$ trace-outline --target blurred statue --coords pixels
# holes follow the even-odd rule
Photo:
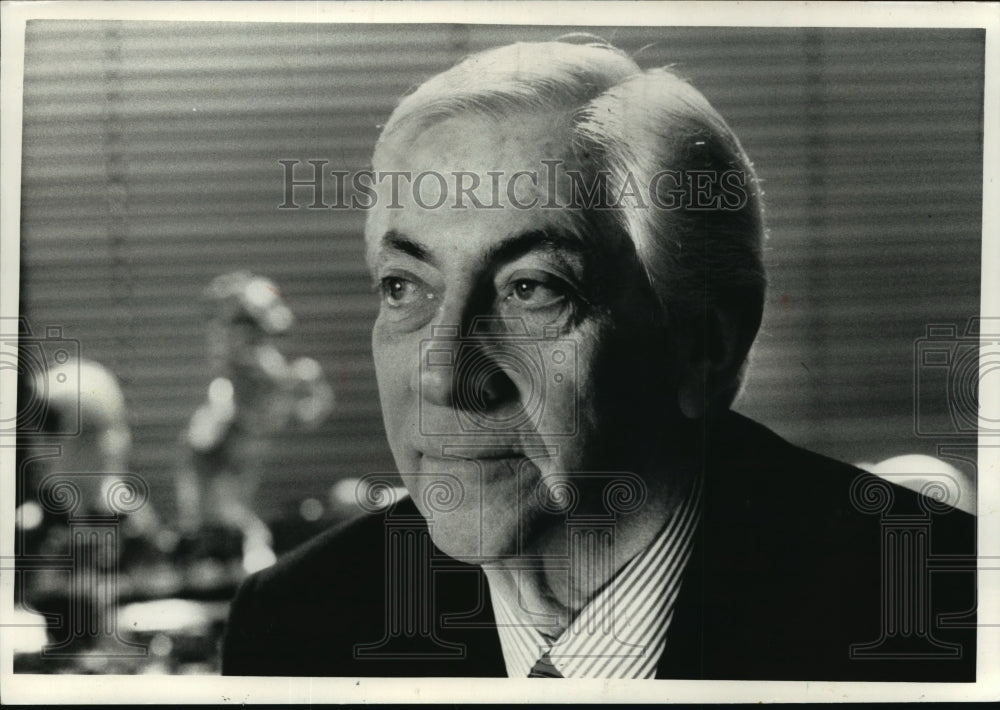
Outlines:
[[[944,502],[973,515],[977,515],[977,499],[976,482],[970,475],[955,466],[931,456],[918,454],[910,454],[892,457],[879,462],[859,462],[856,466],[911,490],[927,493],[926,488],[935,485]]]
[[[19,565],[23,565],[23,584],[17,586],[15,598],[26,614],[45,613],[54,645],[63,654],[96,646],[107,651],[120,641],[114,632],[112,610],[123,587],[128,586],[128,567],[163,556],[161,522],[143,492],[134,497],[129,492],[138,477],[128,470],[132,442],[123,392],[113,373],[94,361],[73,358],[26,376],[23,393],[44,415],[39,427],[30,431],[31,452],[19,485],[15,522],[21,545]],[[60,560],[72,560],[69,577]],[[38,641],[30,649],[38,663]]]
[[[185,458],[177,477],[181,535],[196,540],[207,531],[235,531],[241,539],[243,568],[253,572],[274,562],[271,531],[254,510],[253,499],[261,481],[269,436],[292,424],[312,428],[322,422],[332,409],[333,394],[317,361],[303,357],[289,363],[274,343],[274,339],[288,331],[294,319],[273,281],[241,270],[216,277],[203,295],[209,307],[207,347],[213,377],[205,400],[195,411],[182,438]]]
[[[128,469],[132,442],[124,396],[116,378],[104,365],[85,359],[74,359],[34,374],[29,385],[31,396],[38,399],[45,416],[38,440],[40,444],[59,445],[59,455],[48,458],[44,473],[81,474],[72,481],[81,499],[73,514],[80,517],[116,515],[110,504],[109,491]],[[35,530],[54,517],[39,504],[35,488],[40,477],[36,471],[30,482],[25,482],[28,490],[19,492],[21,499],[16,518],[23,530]],[[161,528],[152,504],[147,504],[122,519],[125,537],[153,539]],[[60,550],[61,542],[44,545],[54,552]],[[58,538],[61,523],[48,528]]]

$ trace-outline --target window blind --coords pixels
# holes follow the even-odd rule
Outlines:
[[[199,292],[219,273],[242,268],[265,274],[279,285],[298,322],[282,345],[287,357],[312,356],[320,362],[336,392],[337,409],[315,432],[290,432],[277,436],[259,498],[266,516],[278,515],[307,496],[321,498],[339,478],[393,469],[382,427],[368,338],[377,303],[363,267],[363,212],[306,209],[310,195],[296,192],[301,209],[284,210],[284,160],[327,160],[327,169],[352,170],[366,167],[379,128],[402,93],[471,52],[511,41],[548,39],[584,29],[618,44],[646,67],[671,65],[704,93],[737,132],[763,180],[769,230],[766,255],[770,284],[764,320],[739,408],[799,444],[851,461],[908,453],[933,453],[932,443],[913,434],[914,343],[932,322],[963,322],[979,310],[984,32],[976,30],[540,27],[34,21],[28,24],[25,51],[21,243],[23,309],[35,326],[61,325],[64,336],[80,340],[82,355],[106,365],[122,380],[134,436],[133,470],[147,477],[156,507],[171,514],[178,437],[209,383]]]

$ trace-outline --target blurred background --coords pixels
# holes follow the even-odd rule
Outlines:
[[[122,581],[110,603],[119,623],[147,653],[68,655],[44,659],[27,640],[18,670],[45,672],[215,672],[214,650],[229,597],[242,576],[328,525],[360,512],[354,501],[356,478],[394,468],[383,433],[368,339],[378,303],[363,264],[363,211],[312,209],[309,189],[296,189],[297,209],[285,209],[285,160],[298,161],[296,179],[312,175],[308,160],[327,160],[326,170],[364,170],[379,129],[402,93],[471,52],[508,42],[551,39],[582,28],[445,25],[336,25],[34,21],[28,24],[25,49],[21,230],[21,313],[43,363],[60,341],[94,378],[111,377],[95,404],[103,433],[125,431],[90,470],[131,472],[149,488],[144,512],[125,515],[132,552],[116,562]],[[975,422],[954,414],[955,386],[975,389],[976,378],[955,384],[956,363],[975,349],[966,324],[978,314],[981,240],[984,31],[966,30],[586,27],[633,55],[643,67],[671,65],[705,94],[739,135],[763,182],[770,235],[766,255],[771,287],[740,410],[800,445],[855,464],[914,454],[939,456],[942,442],[972,444],[972,459],[951,462],[973,480]],[[70,453],[41,419],[19,437],[19,505],[38,495],[39,481]],[[25,611],[46,618],[50,645],[65,620],[67,574],[47,580],[24,567],[21,597]],[[72,543],[38,532],[48,524],[22,518],[22,556],[43,558]],[[930,339],[946,359],[924,359],[929,326],[941,326]],[[281,413],[262,423],[247,417],[261,404]],[[86,470],[66,458],[62,471]],[[20,362],[26,398],[30,377]]]

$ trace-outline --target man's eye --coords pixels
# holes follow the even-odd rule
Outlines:
[[[502,300],[505,307],[512,308],[539,309],[547,308],[562,304],[566,298],[565,290],[554,283],[535,279],[517,279],[511,283]]]
[[[380,283],[384,301],[388,307],[396,308],[414,303],[420,296],[420,289],[417,284],[407,279],[399,277],[387,277],[382,279]]]

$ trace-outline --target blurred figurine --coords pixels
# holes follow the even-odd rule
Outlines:
[[[82,648],[109,649],[117,641],[111,611],[123,589],[130,588],[128,572],[135,565],[163,558],[163,528],[145,493],[132,498],[124,478],[136,478],[128,472],[132,441],[123,393],[115,376],[103,366],[90,360],[71,359],[30,375],[24,381],[25,408],[35,407],[44,414],[39,429],[29,432],[33,450],[18,482],[15,522],[21,545],[19,565],[23,565],[23,584],[17,586],[15,597],[23,613],[44,612],[52,638],[64,661]],[[21,662],[41,663],[38,642]],[[73,560],[72,573],[67,576],[59,560]],[[107,533],[114,530],[113,544],[108,544]]]
[[[272,340],[288,331],[294,319],[273,282],[266,278],[242,271],[222,275],[214,279],[204,294],[210,310],[207,347],[214,379],[210,383],[205,401],[195,411],[182,438],[186,457],[177,478],[181,532],[189,541],[224,531],[237,531],[241,541],[243,568],[249,572],[266,567],[274,561],[271,532],[254,510],[253,497],[261,481],[269,437],[293,423],[307,427],[319,425],[332,409],[333,394],[317,361],[303,357],[289,364]]]
[[[860,468],[914,491],[923,492],[929,486],[938,488],[937,492],[943,496],[943,501],[972,515],[977,515],[977,496],[975,480],[965,472],[950,464],[941,460],[927,455],[910,454],[892,457],[876,463],[870,462],[861,462],[856,465]]]
[[[29,390],[46,414],[38,441],[60,446],[59,456],[50,458],[45,473],[82,474],[73,481],[81,501],[74,512],[77,517],[116,515],[110,504],[109,490],[128,469],[132,440],[128,422],[124,396],[116,378],[108,369],[96,362],[80,359],[66,362],[33,374]],[[26,483],[28,490],[21,492],[22,499],[15,519],[24,530],[33,530],[52,517],[37,502],[37,480]],[[127,538],[155,538],[160,528],[159,519],[150,503],[123,518],[123,531]],[[46,545],[57,552],[62,544]],[[54,532],[65,526],[58,524],[49,532]],[[100,477],[86,474],[107,474]]]

